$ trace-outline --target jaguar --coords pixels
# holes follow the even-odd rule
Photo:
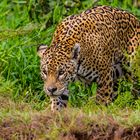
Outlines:
[[[58,25],[54,33],[52,41],[49,47],[47,45],[43,45],[39,46],[38,50],[38,54],[41,58],[40,63],[41,73],[44,83],[44,91],[50,96],[51,104],[51,111],[58,111],[67,106],[68,97],[69,95],[68,84],[73,81],[78,80],[82,81],[86,85],[90,85],[94,82],[97,82],[98,86],[97,90],[96,97],[97,102],[102,103],[106,105],[113,101],[115,97],[116,87],[117,80],[122,76],[124,76],[128,73],[126,69],[124,71],[124,64],[130,67],[135,58],[137,50],[140,45],[140,23],[139,19],[132,14],[126,11],[117,8],[113,8],[109,6],[96,6],[81,13],[67,17]]]

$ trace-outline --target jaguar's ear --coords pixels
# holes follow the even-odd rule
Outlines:
[[[47,45],[40,45],[37,50],[38,56],[41,57],[43,56],[43,54],[48,47]]]
[[[80,48],[80,44],[79,43],[75,43],[75,44],[72,51],[72,59],[78,60],[77,59],[79,58]]]

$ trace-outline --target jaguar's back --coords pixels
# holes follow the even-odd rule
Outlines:
[[[57,28],[57,29],[54,35],[52,43],[52,46],[56,46],[59,44],[63,44],[61,43],[67,44],[72,47],[75,42],[77,43],[81,43],[80,46],[81,50],[85,50],[88,48],[89,50],[93,47],[94,50],[100,47],[100,46],[106,50],[102,50],[105,51],[113,53],[117,51],[121,51],[125,49],[129,54],[133,53],[140,43],[140,21],[133,15],[127,12],[120,9],[108,7],[109,6],[99,6],[85,11],[79,15],[76,15],[70,16],[62,21]],[[83,54],[86,56],[90,53],[86,54]],[[86,43],[86,48],[85,46]]]
[[[46,72],[47,70],[47,77],[45,81],[46,92],[49,92],[47,87],[55,87],[55,91],[56,95],[61,95],[65,90],[61,89],[67,89],[67,84],[76,78],[80,79],[86,83],[90,84],[94,81],[98,82],[99,87],[97,91],[97,99],[105,103],[111,102],[114,90],[114,85],[119,77],[123,74],[122,67],[122,63],[128,63],[128,58],[126,61],[126,52],[129,57],[129,63],[133,58],[137,49],[140,44],[140,22],[136,17],[129,13],[125,11],[110,7],[106,6],[99,6],[94,8],[87,10],[78,15],[69,16],[60,23],[57,28],[53,37],[53,39],[49,49],[46,50],[42,49],[42,63],[41,65]],[[60,74],[59,78],[59,71],[64,71]]]

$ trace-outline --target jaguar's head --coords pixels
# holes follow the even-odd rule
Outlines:
[[[67,87],[69,82],[74,81],[77,74],[77,70],[78,64],[77,65],[79,58],[80,46],[77,42],[75,45],[71,47],[60,45],[56,47],[51,47],[43,46],[43,45],[38,48],[38,55],[40,56],[41,60],[41,75],[44,81],[44,91],[50,96],[58,96],[62,94],[66,91],[67,91]]]

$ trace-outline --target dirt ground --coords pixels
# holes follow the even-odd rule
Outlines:
[[[112,119],[108,119],[108,122],[105,124],[98,123],[93,121],[86,121],[84,120],[88,119],[83,116],[78,116],[72,121],[70,117],[68,117],[68,115],[61,117],[57,114],[55,117],[50,114],[47,114],[43,115],[36,115],[28,122],[29,121],[24,121],[19,119],[9,118],[4,119],[0,124],[0,138],[4,140],[15,140],[13,139],[20,140],[71,140],[140,140],[140,125],[135,126],[127,128],[123,128],[125,127],[119,125]]]

